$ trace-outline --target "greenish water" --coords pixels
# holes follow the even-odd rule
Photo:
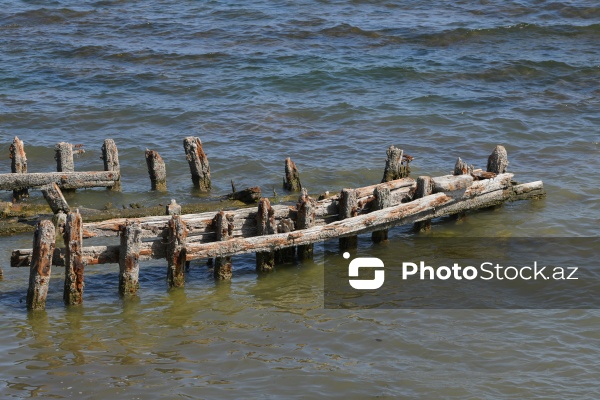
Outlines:
[[[466,220],[436,224],[429,235],[478,237],[599,236],[600,208],[597,174],[600,145],[598,126],[600,8],[593,2],[480,2],[310,1],[243,2],[39,1],[0,2],[0,152],[6,156],[14,135],[24,140],[30,173],[54,170],[53,147],[60,140],[83,145],[87,152],[75,160],[77,170],[101,170],[100,149],[104,138],[113,138],[119,149],[123,178],[123,193],[100,190],[79,191],[68,199],[71,206],[102,207],[107,203],[157,205],[175,197],[182,204],[227,194],[232,178],[238,187],[260,185],[265,193],[282,190],[283,160],[290,155],[299,166],[303,184],[313,194],[380,182],[387,147],[393,143],[414,157],[412,176],[445,174],[452,170],[457,157],[482,168],[496,143],[507,146],[510,170],[520,182],[543,180],[548,196],[543,200],[515,203],[469,215]],[[46,312],[30,314],[25,309],[27,270],[8,267],[11,249],[31,247],[31,235],[0,238],[0,265],[5,273],[0,285],[0,394],[5,398],[107,398],[311,398],[319,396],[353,398],[596,398],[598,390],[598,310],[324,310],[323,269],[327,257],[340,260],[335,243],[318,246],[314,262],[283,265],[271,276],[256,277],[252,256],[235,257],[232,284],[215,284],[205,264],[193,262],[184,290],[166,291],[165,264],[160,261],[142,263],[140,298],[127,302],[118,297],[117,265],[87,267],[84,306],[65,308],[62,304],[62,270],[54,267]],[[210,161],[214,190],[209,196],[194,192],[181,140],[190,135],[200,136]],[[151,193],[144,157],[146,147],[158,151],[167,164],[167,194]],[[397,257],[402,241],[412,237],[407,228],[397,228],[388,243],[377,247],[361,236],[358,253]],[[0,159],[0,170],[10,172],[10,159]],[[29,201],[44,202],[38,192]]]

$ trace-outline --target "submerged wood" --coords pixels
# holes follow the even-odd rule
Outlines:
[[[139,288],[139,264],[142,245],[141,235],[142,231],[139,223],[131,222],[121,228],[121,241],[119,249],[119,292],[121,296],[128,295],[135,295]]]
[[[39,223],[34,234],[33,245],[33,251],[30,270],[29,283],[26,302],[28,310],[44,310],[47,296],[51,272],[52,258],[55,248],[55,229],[53,223],[47,219]]]
[[[274,216],[274,211],[268,198],[262,198],[259,202],[256,215],[257,231],[258,236],[274,234],[278,230]],[[259,272],[271,272],[275,266],[275,257],[274,252],[256,252],[256,270]]]
[[[82,218],[78,211],[76,213],[68,213],[64,230],[65,256],[65,277],[63,297],[65,305],[71,305],[82,304],[83,300],[84,280],[84,274],[85,264],[82,253],[83,246],[82,229]]]
[[[15,136],[14,140],[10,147],[11,169],[11,173],[23,174],[27,173],[27,161],[26,154],[24,148],[24,144],[22,140]],[[27,186],[22,188],[17,188],[13,189],[13,201],[17,201],[29,196],[28,190]]]
[[[120,172],[120,166],[119,161],[118,150],[116,145],[113,139],[105,139],[102,148],[102,154],[101,158],[104,163],[104,170],[109,171],[116,172],[117,174],[114,184],[108,188],[114,191],[121,191]]]
[[[168,231],[167,254],[168,269],[167,274],[167,280],[169,288],[174,287],[184,287],[185,277],[184,273],[186,261],[186,251],[187,231],[185,223],[179,215],[173,215],[169,223]]]
[[[150,178],[152,190],[163,191],[167,191],[166,178],[166,169],[165,164],[161,156],[156,151],[147,149],[145,153],[145,157]]]
[[[183,143],[186,156],[190,169],[194,186],[202,191],[209,191],[212,187],[209,162],[207,157],[203,150],[202,143],[198,137],[188,137],[184,139]]]
[[[216,230],[216,238],[217,242],[227,241],[231,238],[231,234],[233,230],[233,215],[227,214],[223,211],[219,211],[214,218],[214,222]],[[230,255],[224,256],[215,255],[214,272],[214,277],[216,280],[227,281],[231,280],[232,276],[232,264]]]
[[[95,171],[91,172],[62,172],[40,173],[16,174],[0,174],[0,190],[12,190],[25,187],[34,188],[50,184],[55,182],[62,189],[73,189],[97,187],[112,187],[119,178],[119,173],[112,171]]]

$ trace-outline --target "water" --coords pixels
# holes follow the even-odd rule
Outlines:
[[[435,225],[431,235],[506,236],[598,236],[600,213],[597,176],[599,152],[600,8],[592,1],[549,2],[536,0],[498,2],[288,1],[222,2],[50,1],[0,1],[0,145],[5,155],[15,134],[25,142],[30,172],[50,171],[54,165],[52,147],[61,140],[84,145],[87,152],[75,160],[78,170],[101,170],[100,149],[104,138],[114,138],[119,148],[124,188],[122,195],[99,190],[81,191],[68,200],[75,206],[100,207],[107,203],[156,205],[174,197],[182,203],[204,200],[192,187],[181,139],[193,135],[201,137],[210,160],[216,196],[227,193],[232,178],[239,187],[260,185],[265,193],[280,190],[284,158],[291,156],[300,168],[303,183],[312,193],[371,184],[381,179],[387,145],[395,144],[414,156],[413,175],[442,175],[452,169],[457,156],[481,168],[497,143],[507,146],[511,169],[519,181],[543,180],[549,196],[542,201],[513,203],[496,210],[472,214],[464,222]],[[444,397],[465,398],[595,398],[598,390],[598,312],[594,310],[323,310],[323,250],[318,248],[314,263],[288,265],[267,278],[256,279],[252,257],[235,257],[232,285],[215,285],[204,265],[193,264],[184,291],[166,292],[162,262],[143,263],[140,299],[128,303],[117,298],[116,266],[87,268],[85,306],[66,309],[61,305],[61,272],[55,267],[46,312],[29,315],[24,308],[28,272],[7,267],[11,249],[30,246],[31,234],[0,239],[4,279],[0,284],[0,391],[4,398],[42,397],[137,398],[343,397],[348,398]],[[145,148],[156,149],[167,162],[168,194],[150,193],[144,158]],[[400,227],[386,246],[391,256],[407,232]],[[371,243],[363,237],[360,251],[368,253]],[[10,172],[10,160],[3,158],[0,169]],[[32,202],[44,201],[35,193]]]

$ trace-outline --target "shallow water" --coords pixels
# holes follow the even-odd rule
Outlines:
[[[116,139],[123,173],[123,194],[98,189],[78,192],[68,200],[74,206],[99,207],[137,202],[152,206],[175,198],[182,204],[226,194],[232,178],[238,187],[260,185],[265,193],[282,190],[283,160],[290,155],[299,166],[303,184],[313,193],[372,184],[381,180],[386,148],[392,143],[414,156],[412,175],[440,175],[452,170],[457,156],[481,168],[496,144],[506,145],[511,171],[520,182],[543,180],[548,194],[544,200],[515,203],[469,215],[464,221],[435,224],[430,235],[486,237],[505,236],[598,236],[600,216],[597,176],[600,142],[598,131],[600,8],[593,2],[548,2],[544,1],[474,2],[310,1],[242,2],[38,1],[4,2],[0,16],[0,145],[5,156],[14,135],[25,141],[30,173],[54,170],[53,147],[60,140],[83,145],[87,152],[76,159],[77,170],[101,170],[100,149],[104,138]],[[204,264],[193,263],[184,290],[167,292],[161,261],[142,263],[140,299],[125,302],[117,297],[117,266],[90,267],[86,271],[85,305],[72,308],[62,306],[61,271],[55,267],[46,312],[28,315],[24,306],[28,271],[7,267],[11,249],[31,246],[31,234],[0,239],[0,259],[5,278],[0,282],[0,392],[5,398],[82,396],[86,398],[223,397],[316,397],[595,398],[598,390],[598,314],[597,310],[323,310],[323,263],[336,250],[335,243],[317,247],[314,263],[285,265],[268,277],[256,278],[253,256],[235,257],[233,283],[216,286]],[[209,197],[193,191],[182,143],[184,136],[200,136],[210,161],[214,190]],[[144,157],[146,147],[158,151],[167,163],[168,193],[151,193]],[[384,248],[390,258],[410,235],[407,228],[397,228]],[[364,237],[360,243],[360,253],[382,252]],[[10,159],[3,158],[0,169],[10,172]],[[42,202],[35,193],[29,201]]]

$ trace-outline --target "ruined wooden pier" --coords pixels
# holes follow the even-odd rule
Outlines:
[[[271,205],[269,198],[260,198],[257,207],[179,215],[181,208],[174,202],[167,207],[165,216],[128,219],[115,219],[94,223],[83,223],[78,212],[69,211],[63,234],[65,247],[56,249],[48,222],[41,221],[34,236],[34,248],[14,250],[11,259],[11,267],[30,267],[30,292],[35,294],[28,303],[28,309],[44,308],[45,286],[49,278],[51,265],[65,266],[65,304],[79,304],[83,298],[83,272],[86,266],[101,264],[119,264],[119,293],[124,296],[135,295],[139,289],[140,262],[153,259],[166,259],[168,288],[184,286],[185,265],[192,260],[214,258],[214,279],[227,280],[233,275],[231,256],[247,253],[256,253],[256,270],[260,273],[272,271],[277,263],[297,256],[300,260],[311,259],[313,243],[340,238],[340,249],[356,247],[356,235],[371,232],[373,241],[379,242],[387,240],[387,229],[400,225],[413,224],[417,230],[427,229],[432,219],[498,205],[508,201],[536,198],[545,195],[542,181],[520,184],[513,182],[513,174],[505,172],[508,161],[505,148],[498,145],[488,159],[486,172],[468,165],[459,159],[452,175],[434,177],[422,176],[415,179],[408,177],[408,165],[412,158],[392,146],[388,151],[388,159],[382,183],[360,188],[344,189],[337,195],[314,199],[301,186],[297,169],[290,159],[286,160],[284,184],[301,192],[297,203],[292,205]],[[119,236],[119,244],[104,246],[83,246],[86,238]],[[191,163],[198,159],[199,170],[209,171],[203,165],[197,142],[189,141]],[[206,181],[194,178],[194,184],[206,186]]]

